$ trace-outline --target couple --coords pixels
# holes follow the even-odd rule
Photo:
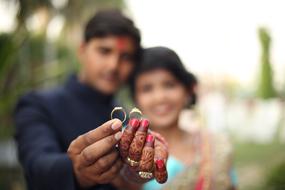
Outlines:
[[[225,138],[216,136],[202,129],[191,134],[187,134],[178,128],[178,116],[184,107],[195,103],[195,95],[194,88],[197,82],[194,76],[186,70],[175,52],[165,47],[142,49],[140,45],[140,33],[131,20],[123,15],[118,11],[101,11],[91,18],[85,27],[84,38],[78,49],[78,56],[81,66],[79,73],[70,77],[63,86],[49,91],[38,91],[29,93],[21,98],[17,105],[15,114],[16,136],[19,157],[27,183],[27,188],[33,190],[55,190],[100,189],[104,190],[115,189],[190,189],[197,190],[208,189],[227,190],[235,188],[235,181],[232,174],[231,155],[231,147]],[[168,180],[165,184],[161,185],[152,180],[139,180],[127,175],[133,172],[130,166],[122,161],[116,147],[124,133],[122,133],[122,122],[117,119],[110,120],[110,114],[116,104],[113,99],[116,92],[123,84],[129,84],[134,102],[148,120],[156,138],[161,140],[161,146],[169,152],[169,158],[165,153],[161,159],[166,162],[152,162],[155,167],[163,168],[167,167],[168,173]],[[139,125],[139,121],[130,120],[128,126]],[[154,147],[154,154],[158,153],[161,149]]]

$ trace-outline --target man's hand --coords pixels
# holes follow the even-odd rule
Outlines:
[[[67,152],[72,161],[75,175],[78,182],[81,187],[89,187],[93,186],[97,184],[103,184],[111,182],[118,174],[121,169],[123,165],[118,152],[115,147],[122,135],[122,132],[120,132],[122,125],[121,121],[117,119],[113,119],[105,123],[99,127],[80,136],[73,140],[69,147]]]

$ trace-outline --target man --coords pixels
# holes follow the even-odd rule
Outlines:
[[[101,189],[114,189],[119,184],[126,188],[129,184],[122,180],[119,174],[123,164],[115,147],[122,135],[121,129],[122,123],[118,119],[110,120],[110,114],[114,106],[113,101],[113,96],[120,86],[127,81],[140,55],[140,35],[138,30],[134,25],[132,21],[124,16],[118,11],[100,11],[87,23],[84,34],[84,39],[79,48],[78,52],[81,69],[77,76],[72,76],[65,85],[50,91],[31,92],[20,99],[15,111],[16,137],[20,162],[22,164],[27,182],[28,189],[50,190]]]

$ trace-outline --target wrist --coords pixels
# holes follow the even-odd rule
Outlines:
[[[120,174],[120,175],[125,182],[134,184],[141,185],[149,181],[149,179],[144,179],[139,176],[138,171],[135,170],[131,168],[127,165],[124,165],[124,166],[121,171]]]
[[[83,190],[88,189],[91,187],[96,185],[96,183],[94,182],[90,183],[90,181],[86,179],[79,174],[74,173],[76,174],[74,174],[75,183],[78,188],[79,189]]]

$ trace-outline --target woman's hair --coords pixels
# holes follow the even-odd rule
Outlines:
[[[135,96],[135,87],[137,78],[142,74],[146,72],[152,71],[158,69],[163,69],[169,72],[187,89],[188,89],[191,96],[190,99],[189,106],[196,104],[196,95],[194,91],[194,87],[196,86],[198,82],[196,78],[193,74],[186,70],[186,69],[177,54],[172,50],[168,48],[164,47],[153,47],[151,48],[147,48],[142,51],[142,56],[140,62],[133,72],[130,82],[130,88],[133,99]]]

